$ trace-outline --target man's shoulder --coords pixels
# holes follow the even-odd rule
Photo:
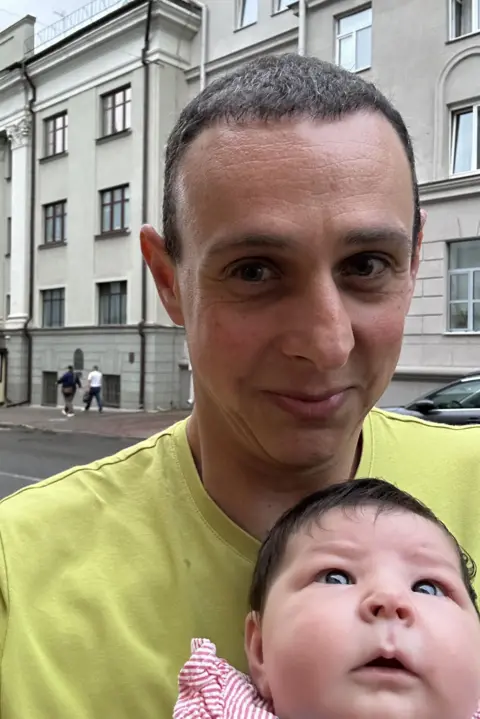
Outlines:
[[[403,456],[399,452],[404,452],[405,456],[415,460],[419,465],[435,458],[437,466],[440,458],[446,458],[458,464],[467,464],[476,463],[476,468],[480,473],[480,425],[449,425],[431,422],[417,418],[413,416],[390,412],[376,408],[369,413],[370,436],[377,454],[394,452],[397,458]]]
[[[395,431],[408,434],[413,433],[421,433],[422,436],[438,437],[439,435],[459,438],[458,441],[464,441],[478,439],[478,433],[480,429],[480,424],[476,425],[472,424],[466,425],[452,425],[433,422],[412,415],[393,412],[375,407],[370,413],[370,417],[375,426],[382,425],[396,430]]]
[[[149,438],[111,455],[86,465],[73,467],[63,472],[24,488],[0,501],[0,531],[9,520],[28,521],[39,512],[45,520],[50,514],[61,514],[67,522],[69,512],[94,511],[109,503],[127,501],[130,494],[142,491],[148,495],[150,485],[156,484],[161,487],[162,478],[173,480],[177,465],[176,458],[175,435],[184,430],[183,421]]]

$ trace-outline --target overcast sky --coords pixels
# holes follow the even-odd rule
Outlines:
[[[59,15],[55,11],[68,14],[81,7],[88,4],[89,0],[0,0],[0,30],[17,21],[27,14],[35,16],[38,22],[37,27],[37,31],[59,20]]]

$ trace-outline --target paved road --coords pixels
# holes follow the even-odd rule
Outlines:
[[[25,486],[79,464],[84,464],[114,453],[135,443],[136,439],[113,439],[105,437],[81,434],[58,434],[16,429],[0,430],[0,497],[4,497]]]

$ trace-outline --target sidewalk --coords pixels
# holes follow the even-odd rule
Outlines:
[[[111,437],[127,437],[143,439],[163,430],[172,424],[188,416],[189,411],[147,412],[127,412],[106,409],[100,414],[96,409],[92,409],[88,412],[76,411],[75,417],[67,418],[61,413],[61,409],[24,406],[0,409],[0,428],[21,427],[30,429],[57,433],[66,432],[86,433]]]

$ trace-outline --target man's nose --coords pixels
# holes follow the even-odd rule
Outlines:
[[[304,289],[301,295],[292,299],[291,313],[289,313],[287,329],[283,336],[283,353],[289,357],[308,359],[317,366],[319,370],[332,370],[341,368],[346,364],[355,343],[351,318],[342,296],[332,277],[318,281]]]
[[[410,626],[414,620],[414,608],[408,592],[400,589],[401,590],[381,591],[372,591],[365,596],[360,606],[360,613],[363,620],[370,623],[374,622],[380,619],[394,620],[398,620]]]

